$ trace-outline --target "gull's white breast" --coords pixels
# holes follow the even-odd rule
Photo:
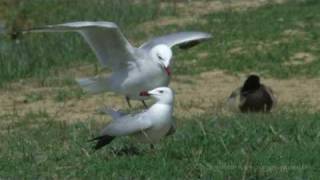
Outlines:
[[[155,88],[164,86],[168,86],[170,78],[166,73],[164,69],[157,63],[149,59],[144,59],[137,61],[133,62],[129,62],[130,64],[127,69],[124,69],[113,73],[110,78],[112,90],[119,93],[124,94],[132,99],[136,99],[141,100],[147,99],[149,97],[143,97],[138,94],[143,91],[147,91]]]
[[[172,118],[171,120],[173,109],[171,106],[164,104],[156,104],[150,108],[150,119],[149,119],[152,123],[152,127],[139,133],[135,134],[135,136],[136,140],[142,143],[155,143],[159,142],[160,139],[166,135],[170,128],[172,124]]]

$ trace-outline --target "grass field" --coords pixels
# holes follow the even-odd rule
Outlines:
[[[129,138],[119,138],[99,152],[93,152],[87,140],[96,135],[100,129],[110,118],[95,112],[102,105],[119,107],[128,111],[124,98],[110,93],[93,96],[84,94],[74,81],[75,77],[99,74],[101,71],[94,55],[79,35],[70,33],[26,34],[13,41],[8,34],[0,34],[0,179],[175,179],[315,179],[319,178],[320,120],[319,105],[320,33],[320,0],[279,0],[275,1],[231,0],[212,1],[206,0],[182,1],[176,4],[171,2],[138,0],[130,2],[122,0],[64,1],[57,0],[43,1],[4,0],[0,5],[0,21],[5,22],[7,32],[50,24],[81,20],[105,20],[117,22],[132,44],[138,45],[154,36],[176,31],[199,30],[213,33],[213,39],[187,51],[175,49],[174,53],[173,80],[171,86],[176,92],[175,110],[174,117],[178,124],[177,132],[157,145],[155,150],[150,150],[148,145],[133,145]],[[272,86],[279,99],[278,107],[270,114],[242,114],[228,110],[225,106],[225,99],[243,80],[249,73],[257,73],[262,76],[262,81]],[[140,107],[138,101],[135,106]]]

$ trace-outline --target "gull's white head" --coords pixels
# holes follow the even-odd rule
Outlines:
[[[162,65],[166,68],[170,65],[170,63],[172,56],[172,52],[171,48],[164,44],[159,44],[152,48],[150,52],[151,57]]]
[[[166,87],[160,87],[156,88],[147,92],[147,95],[151,96],[156,99],[158,103],[171,104],[173,103],[174,98],[174,94],[172,90],[170,88]]]

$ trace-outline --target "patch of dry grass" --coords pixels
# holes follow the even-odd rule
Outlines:
[[[98,109],[104,106],[110,107],[114,107],[122,109],[127,109],[127,105],[123,97],[110,93],[106,93],[98,95],[85,95],[78,98],[67,98],[63,101],[57,101],[55,97],[58,91],[63,90],[67,92],[79,91],[79,87],[75,85],[63,87],[40,87],[37,83],[23,84],[15,83],[7,90],[1,90],[0,99],[0,115],[12,112],[17,113],[22,115],[26,113],[33,112],[45,111],[51,115],[58,117],[58,119],[70,122],[77,121],[83,121],[92,118],[103,121],[109,120],[109,116],[96,113]],[[175,112],[175,116],[179,118],[206,113],[222,113],[227,115],[231,112],[226,108],[226,99],[235,88],[241,86],[246,77],[245,75],[234,76],[221,71],[213,71],[194,76],[174,76],[173,80],[170,86],[176,91]],[[301,105],[301,103],[311,107],[311,110],[319,110],[320,107],[318,103],[320,95],[318,89],[320,89],[320,78],[311,79],[303,78],[283,80],[270,78],[266,78],[262,77],[262,82],[267,85],[272,87],[278,100],[279,106],[285,106],[288,104],[296,104]],[[26,102],[26,95],[31,93],[36,94],[41,94],[42,99],[34,102]],[[134,101],[134,106],[142,106],[138,101]]]
[[[315,61],[316,60],[316,56],[310,53],[304,52],[297,52],[299,53],[295,53],[290,59],[290,60],[285,62],[284,65],[287,66],[293,66],[309,64]]]

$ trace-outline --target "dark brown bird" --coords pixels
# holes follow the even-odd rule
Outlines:
[[[274,107],[276,103],[276,99],[271,88],[260,83],[260,79],[259,76],[255,75],[250,75],[246,80],[243,85],[243,86],[239,88],[232,92],[228,99],[228,104],[233,107],[238,109],[242,112],[270,112],[273,107]]]

